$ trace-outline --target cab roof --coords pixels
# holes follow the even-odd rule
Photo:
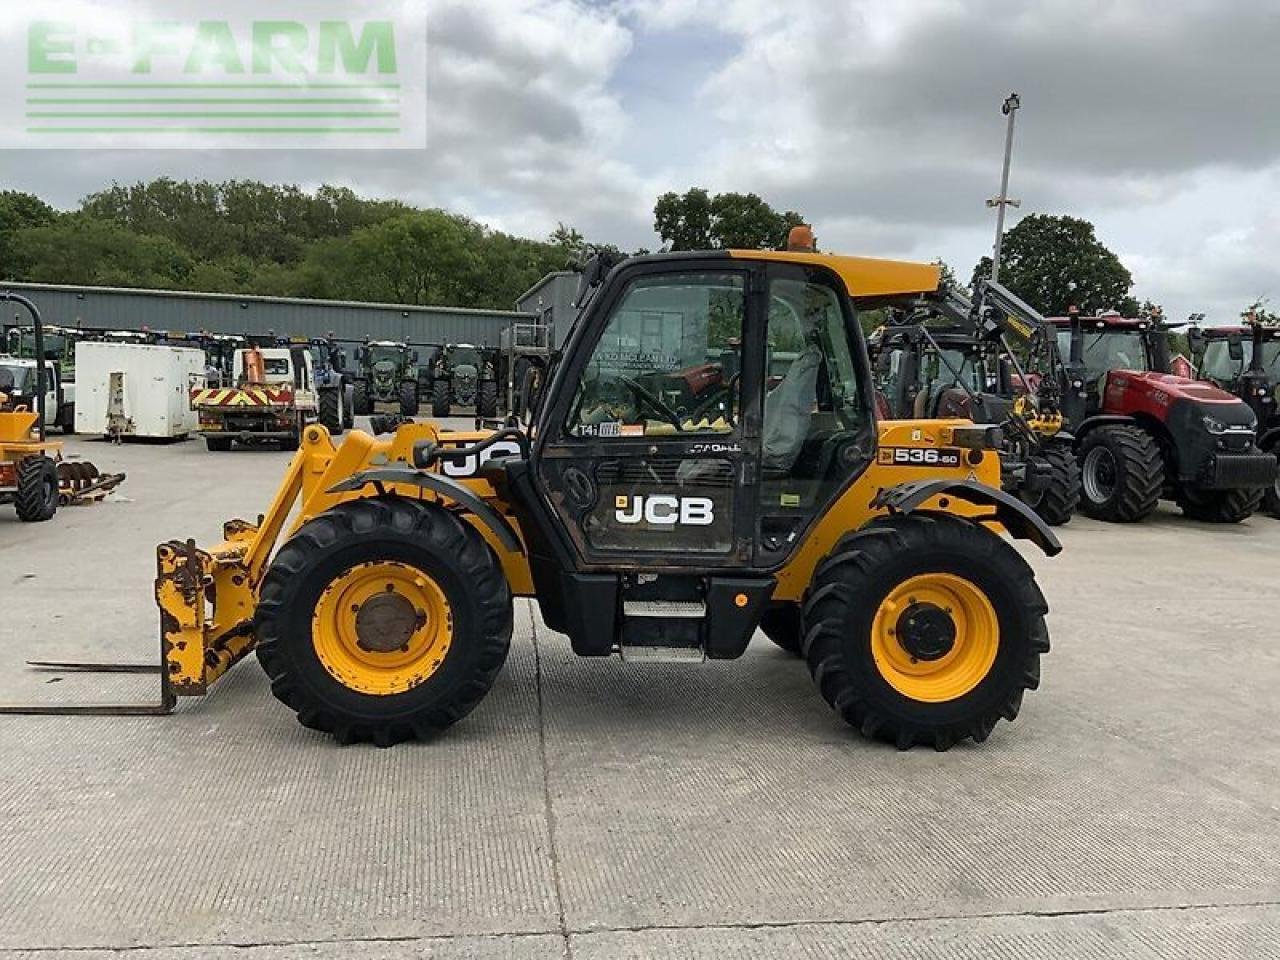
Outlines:
[[[862,257],[837,254],[784,251],[731,249],[723,251],[679,251],[644,255],[624,262],[661,262],[669,260],[722,259],[752,260],[826,267],[841,277],[851,297],[858,300],[899,297],[937,291],[941,280],[941,267],[937,264]]]
[[[1228,326],[1200,327],[1201,333],[1206,339],[1225,338],[1234,335],[1238,335],[1246,338],[1252,336],[1252,327],[1239,325],[1231,325]],[[1264,337],[1270,339],[1280,339],[1280,327],[1263,326]]]
[[[941,267],[937,264],[822,253],[809,253],[789,251],[732,250],[728,253],[735,259],[761,260],[826,267],[841,277],[850,295],[855,299],[893,297],[937,291],[941,280]]]

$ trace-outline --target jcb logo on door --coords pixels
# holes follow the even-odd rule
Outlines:
[[[615,520],[622,524],[633,525],[643,523],[658,526],[708,526],[714,523],[714,504],[710,498],[696,497],[678,497],[666,495],[647,496],[615,496]]]
[[[955,468],[960,466],[961,461],[960,450],[952,448],[896,447],[883,447],[878,452],[878,464],[885,466],[901,466],[947,468]]]

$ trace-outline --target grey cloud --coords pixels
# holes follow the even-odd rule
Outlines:
[[[825,57],[810,60],[807,73],[822,116],[839,125],[897,132],[908,126],[929,134],[936,148],[962,152],[989,148],[988,113],[1012,87],[1023,95],[1018,161],[1044,170],[1145,177],[1181,173],[1212,162],[1256,169],[1280,159],[1280,124],[1275,123],[1275,96],[1280,77],[1275,51],[1280,48],[1280,7],[1272,2],[1200,4],[1045,4],[1035,8],[1011,3],[979,4],[917,22],[884,54],[861,58],[855,50],[840,64]]]

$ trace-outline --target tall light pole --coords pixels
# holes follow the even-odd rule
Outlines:
[[[998,281],[1000,268],[1006,208],[1010,206],[1020,208],[1020,201],[1008,197],[1008,186],[1016,112],[1021,106],[1019,95],[1012,92],[1003,103],[1002,112],[1007,118],[1007,129],[1000,192],[999,196],[987,200],[987,206],[997,208],[997,223],[992,262],[991,281]]]

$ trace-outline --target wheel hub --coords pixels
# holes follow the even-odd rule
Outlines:
[[[930,662],[942,659],[954,648],[956,640],[956,625],[948,611],[933,604],[916,602],[910,605],[899,618],[895,631],[899,644],[913,658],[920,661]]]
[[[1082,478],[1085,494],[1092,503],[1103,503],[1109,501],[1114,493],[1117,480],[1117,469],[1114,457],[1105,447],[1098,446],[1088,452],[1083,465]]]
[[[946,572],[919,574],[900,582],[882,599],[871,624],[870,650],[879,674],[894,690],[916,701],[938,703],[957,699],[975,689],[993,667],[1000,644],[1000,626],[993,604],[981,587],[964,577]]]
[[[312,616],[312,641],[316,655],[330,675],[349,689],[371,695],[392,695],[408,691],[430,679],[443,663],[453,643],[453,611],[443,589],[429,574],[412,566],[389,559],[358,564],[333,579],[318,598]]]
[[[393,586],[388,585],[385,592],[369,599],[360,606],[355,618],[355,628],[358,646],[363,650],[374,653],[386,653],[406,649],[414,632],[425,623],[426,616],[415,609],[412,603],[405,597],[395,592]]]

